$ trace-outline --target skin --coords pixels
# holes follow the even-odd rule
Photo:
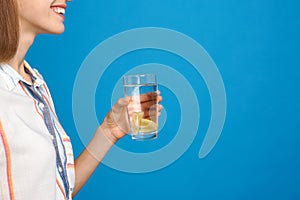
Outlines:
[[[39,34],[60,34],[64,32],[64,19],[55,13],[51,7],[58,5],[66,5],[66,0],[17,0],[19,9],[20,33],[19,45],[16,55],[7,63],[12,67],[29,82],[31,82],[31,78],[29,76],[24,70],[24,59],[29,47],[33,44],[35,37]],[[89,144],[75,161],[75,174],[76,178],[73,196],[79,191],[89,178],[102,160],[108,151],[115,143],[129,132],[129,124],[127,120],[127,106],[131,100],[127,98],[123,98],[118,100],[118,101],[112,108],[96,131],[93,138]],[[162,98],[158,92],[157,102],[161,102]],[[161,108],[160,104],[158,110],[160,115]]]

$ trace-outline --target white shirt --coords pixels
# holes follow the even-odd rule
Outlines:
[[[6,64],[1,64],[0,67],[0,200],[63,200],[67,199],[62,179],[58,172],[58,168],[56,162],[56,152],[52,141],[53,137],[50,134],[45,124],[41,110],[41,104],[30,95],[22,83],[23,82],[30,84],[19,74],[13,68]],[[57,118],[51,96],[46,84],[39,73],[32,69],[25,61],[25,66],[35,78],[34,86],[38,86],[51,111],[57,133],[56,137],[62,141],[58,148],[67,172],[67,177],[69,184],[69,199],[73,199],[71,196],[75,180],[73,151],[70,140],[60,124]]]

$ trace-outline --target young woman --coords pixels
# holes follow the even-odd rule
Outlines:
[[[129,102],[127,99],[121,99],[114,105],[97,130],[92,140],[78,158],[74,161],[72,148],[70,140],[57,119],[49,90],[41,75],[24,60],[27,52],[38,34],[59,34],[64,32],[64,14],[67,7],[66,0],[0,0],[0,199],[45,200],[60,200],[71,199],[82,187],[96,168],[112,145],[129,132],[126,108]],[[157,99],[161,101],[163,97],[159,95]]]

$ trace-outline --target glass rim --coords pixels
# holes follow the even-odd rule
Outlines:
[[[140,77],[151,76],[155,76],[156,78],[156,74],[152,73],[145,73],[143,74],[132,74],[124,75],[123,78],[136,77]]]

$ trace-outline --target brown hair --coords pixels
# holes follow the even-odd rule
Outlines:
[[[0,0],[0,62],[4,62],[7,61],[13,57],[17,51],[19,39],[19,29],[18,10],[17,3],[13,0]]]

